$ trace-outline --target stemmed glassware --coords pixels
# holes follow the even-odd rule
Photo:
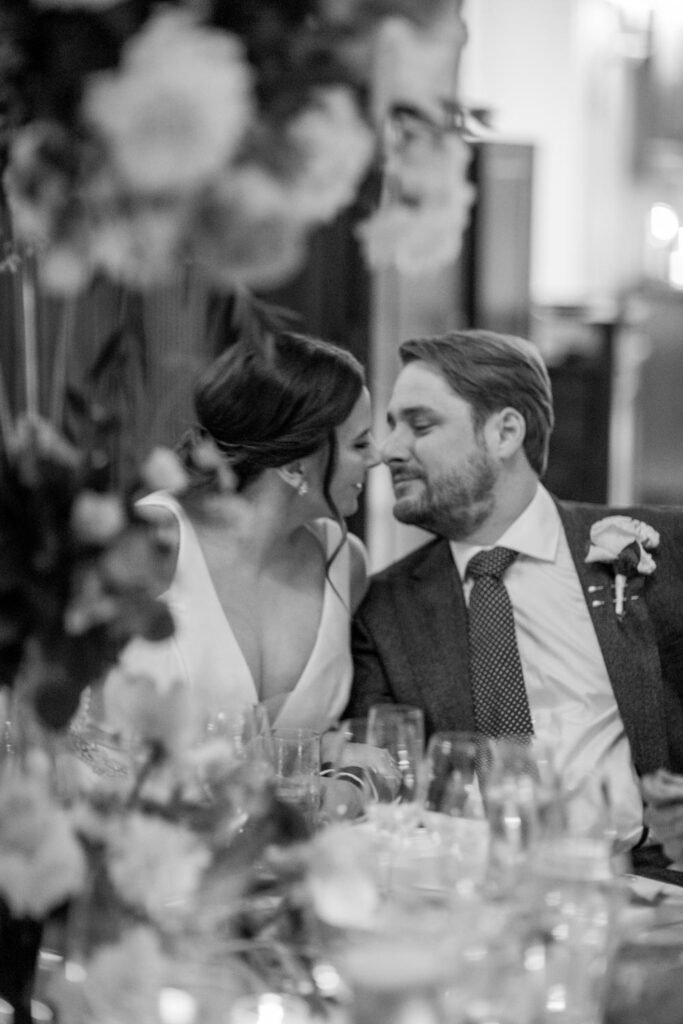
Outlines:
[[[485,813],[482,792],[479,780],[479,772],[488,764],[488,740],[480,734],[456,731],[440,731],[433,734],[428,743],[424,761],[422,783],[425,810],[459,818],[484,819]]]
[[[424,716],[422,710],[408,705],[394,704],[379,704],[371,707],[368,714],[367,741],[370,745],[387,751],[399,774],[399,784],[396,792],[387,794],[369,806],[368,811],[381,826],[402,830],[412,828],[418,823],[420,815],[420,796],[419,779],[425,744]]]
[[[490,761],[488,740],[481,735],[462,731],[441,731],[433,734],[429,740],[421,771],[420,786],[425,849],[430,853],[433,871],[442,885],[448,886],[454,894],[469,894],[482,884],[487,862],[489,838],[489,827],[486,817],[482,788],[482,775]]]
[[[400,787],[394,799],[399,803],[408,803],[418,799],[418,786],[419,768],[424,752],[425,741],[424,718],[422,710],[408,705],[392,704],[381,704],[371,707],[368,714],[367,731],[367,743],[386,750],[391,756],[401,776]]]
[[[273,747],[272,734],[265,705],[261,704],[243,706],[238,709],[219,706],[208,710],[200,725],[198,742],[221,745],[226,755],[242,761],[253,761],[264,760],[272,763],[273,755]]]
[[[562,830],[563,799],[561,780],[555,764],[552,749],[531,737],[506,736],[489,740],[487,751],[487,758],[481,772],[481,777],[490,832],[489,873],[492,882],[501,890],[514,889],[527,863],[531,849],[542,836]]]

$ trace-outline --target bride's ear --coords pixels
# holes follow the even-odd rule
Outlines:
[[[282,480],[297,491],[300,496],[304,496],[308,491],[308,484],[306,480],[304,468],[299,460],[276,468],[276,471]]]

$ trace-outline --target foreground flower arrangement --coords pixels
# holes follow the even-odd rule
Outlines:
[[[83,448],[71,444],[47,420],[27,415],[8,428],[0,454],[0,687],[18,687],[43,724],[61,730],[74,715],[84,688],[98,682],[115,663],[124,645],[136,634],[158,640],[170,635],[174,626],[165,604],[156,597],[161,589],[158,544],[134,510],[132,484],[129,492],[116,490],[109,478],[103,439],[95,434]]]
[[[457,1],[439,0],[356,0],[345,5],[323,0],[198,4],[185,0],[152,5],[142,0],[18,0],[0,16],[5,48],[0,63],[0,86],[9,100],[5,131],[9,142],[4,182],[16,242],[41,254],[41,276],[46,288],[61,294],[76,294],[100,274],[139,289],[171,280],[177,268],[193,264],[216,288],[271,287],[289,277],[302,263],[308,234],[350,205],[372,167],[383,165],[390,187],[383,190],[381,206],[360,229],[360,237],[373,266],[394,262],[408,270],[456,256],[473,193],[465,178],[468,153],[453,115],[458,57],[466,36]],[[384,94],[378,103],[373,97],[379,52],[384,54]],[[410,110],[428,131],[406,133],[404,111]],[[436,246],[425,243],[438,224]],[[413,74],[395,75],[397,67],[410,68]]]
[[[143,687],[138,707],[146,713],[133,743],[111,734],[104,759],[79,760],[77,742],[63,744],[50,759],[44,750],[14,751],[7,745],[0,775],[0,905],[12,916],[7,920],[37,929],[41,921],[70,900],[67,929],[63,935],[64,969],[54,975],[48,991],[41,992],[62,1019],[75,1024],[106,1024],[164,1020],[158,1007],[166,991],[181,989],[205,1024],[220,1024],[231,999],[264,985],[278,988],[306,976],[307,966],[290,945],[301,930],[287,900],[289,881],[286,849],[309,836],[299,817],[276,799],[266,736],[254,736],[246,746],[234,737],[201,737],[178,725],[185,707],[180,689],[171,689],[163,698]],[[26,1014],[30,993],[12,978],[13,959],[4,949],[0,991],[14,1002],[19,1016]],[[287,939],[289,962],[278,960],[279,938]],[[258,887],[268,909],[264,917],[253,894]],[[269,850],[279,851],[275,861],[264,860]],[[112,771],[113,747],[118,761]]]

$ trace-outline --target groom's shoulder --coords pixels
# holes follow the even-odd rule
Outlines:
[[[385,584],[389,584],[410,576],[423,567],[425,563],[443,553],[443,557],[448,557],[448,542],[438,537],[430,540],[376,572],[370,578],[370,584],[381,586]]]
[[[645,505],[637,505],[611,506],[576,501],[556,500],[561,512],[568,517],[575,517],[595,522],[603,518],[618,516],[622,516],[638,520],[660,529],[671,530],[683,530],[683,506],[649,504]]]

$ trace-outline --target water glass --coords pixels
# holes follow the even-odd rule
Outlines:
[[[525,889],[525,903],[535,921],[543,958],[542,989],[544,1012],[559,1024],[601,1021],[603,1017],[607,978],[614,953],[618,925],[628,889],[624,880],[615,874],[609,839],[604,837],[551,835],[542,838],[530,854],[530,870]]]
[[[551,748],[529,737],[503,737],[489,740],[487,758],[480,774],[490,831],[489,862],[489,875],[491,883],[500,890],[511,890],[518,884],[521,872],[527,867],[530,850],[543,835],[562,833],[564,826],[562,788]]]
[[[311,831],[315,829],[318,821],[321,787],[321,740],[319,732],[309,729],[283,729],[274,730],[272,739],[276,789],[278,798],[296,808]]]
[[[217,706],[210,709],[203,718],[196,745],[209,744],[217,750],[221,748],[226,758],[244,761],[264,760],[273,763],[272,736],[266,708],[262,703],[237,708]]]

